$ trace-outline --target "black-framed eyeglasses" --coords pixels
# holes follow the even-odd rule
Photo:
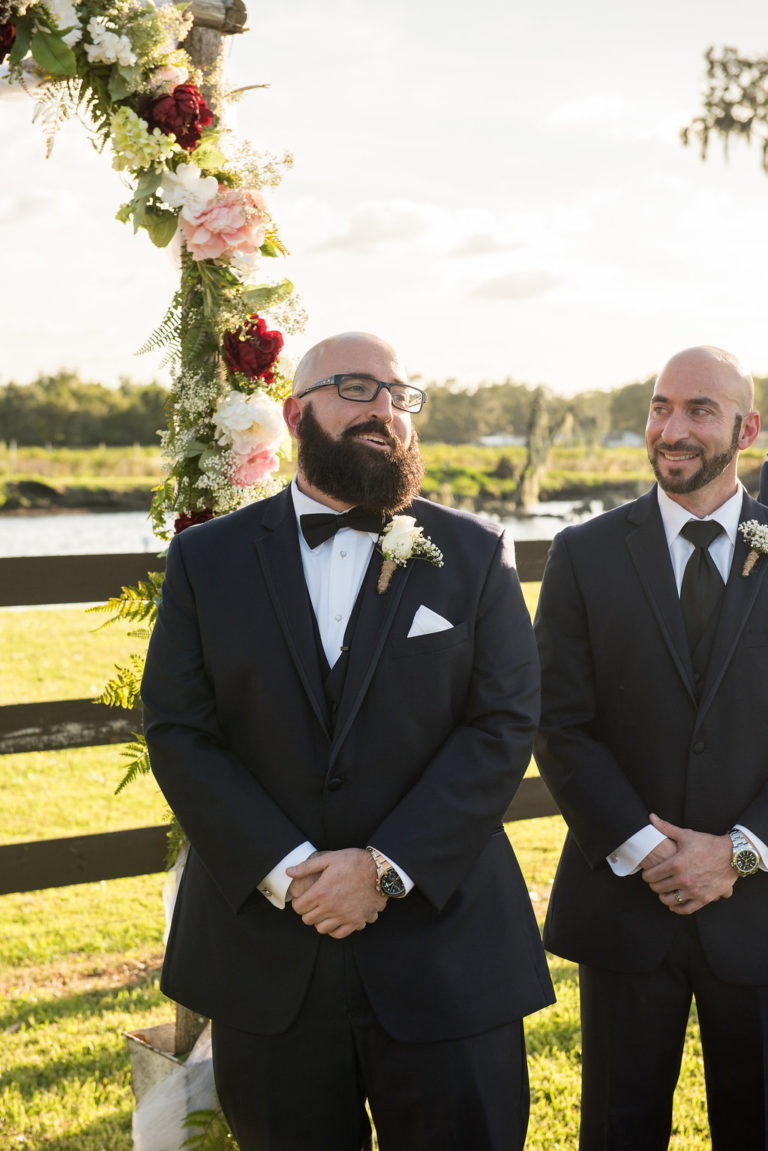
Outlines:
[[[331,386],[335,386],[340,397],[355,402],[371,402],[376,398],[383,387],[390,393],[392,404],[395,408],[413,414],[419,413],[427,399],[426,393],[419,389],[409,385],[398,383],[388,383],[366,375],[354,373],[341,373],[327,378],[297,394],[296,398],[301,398],[318,389]]]

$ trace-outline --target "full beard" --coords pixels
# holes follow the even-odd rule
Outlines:
[[[728,449],[707,459],[699,452],[701,465],[697,471],[686,479],[662,474],[658,460],[659,450],[676,451],[697,451],[681,441],[671,444],[657,443],[648,457],[659,485],[665,491],[672,494],[687,494],[701,489],[722,474],[737,452],[741,426],[741,416],[736,416],[731,444]]]
[[[372,419],[346,429],[338,440],[324,431],[312,412],[311,403],[307,403],[296,429],[299,465],[308,483],[334,499],[372,511],[393,514],[409,504],[420,492],[424,471],[415,429],[407,448],[380,420]],[[366,433],[374,433],[386,439],[388,446],[385,451],[367,445],[359,438]]]

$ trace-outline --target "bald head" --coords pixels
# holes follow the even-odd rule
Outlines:
[[[656,391],[663,391],[664,380],[671,375],[695,383],[700,389],[703,396],[714,390],[731,400],[742,417],[752,411],[754,402],[754,384],[751,375],[745,371],[736,356],[720,348],[712,346],[697,346],[683,350],[672,357],[663,368],[656,383]]]
[[[646,427],[646,444],[650,461],[660,486],[669,496],[699,518],[709,515],[737,492],[738,453],[752,445],[760,429],[759,415],[752,410],[754,391],[752,378],[743,369],[735,356],[717,347],[701,346],[687,349],[673,356],[663,368],[656,382]]]
[[[323,379],[335,374],[359,372],[392,382],[407,382],[405,373],[394,348],[376,335],[360,332],[346,332],[324,339],[309,349],[298,364],[293,381],[293,396]]]

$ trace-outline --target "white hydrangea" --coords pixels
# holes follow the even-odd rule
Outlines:
[[[114,33],[106,28],[94,17],[88,22],[87,30],[92,42],[85,45],[85,51],[91,63],[118,64],[124,66],[130,66],[135,64],[137,59],[130,40],[127,36]],[[59,3],[67,3],[69,0],[58,0]]]

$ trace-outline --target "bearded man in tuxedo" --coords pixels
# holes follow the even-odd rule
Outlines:
[[[424,393],[409,385],[394,349],[374,336],[349,332],[315,345],[301,361],[283,415],[298,444],[298,470],[291,486],[276,496],[184,532],[170,546],[161,607],[150,644],[143,687],[145,727],[153,770],[191,843],[168,943],[162,987],[172,998],[213,1019],[214,1067],[219,1098],[242,1151],[358,1151],[371,1145],[368,1100],[382,1151],[520,1151],[529,1117],[523,1017],[552,1001],[552,989],[527,891],[501,820],[529,761],[539,702],[536,647],[514,566],[513,545],[500,527],[417,498],[423,471],[411,417],[422,407]],[[403,563],[382,579],[382,530],[401,512],[415,518],[388,527],[405,542]],[[407,554],[416,536],[433,544],[429,555]]]
[[[581,1151],[661,1151],[669,1145],[674,1095],[692,997],[698,1008],[713,1151],[766,1151],[768,1085],[768,870],[768,555],[750,554],[752,529],[766,533],[768,509],[750,497],[737,480],[738,453],[753,444],[760,426],[750,379],[733,356],[717,348],[699,346],[674,355],[658,377],[650,403],[645,442],[658,484],[637,500],[556,536],[544,575],[536,624],[542,667],[542,718],[536,745],[537,762],[569,826],[548,909],[544,942],[552,952],[580,963],[583,1062]]]

